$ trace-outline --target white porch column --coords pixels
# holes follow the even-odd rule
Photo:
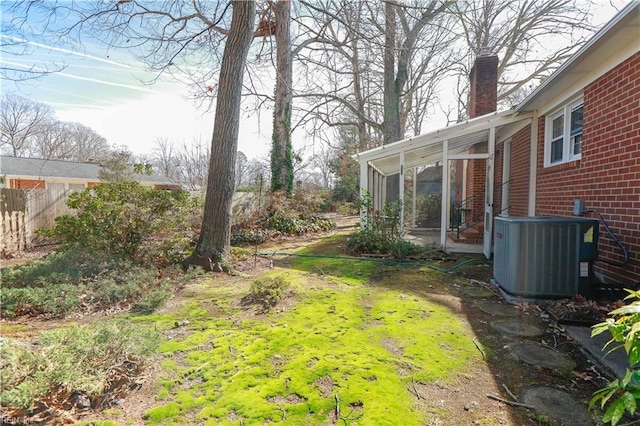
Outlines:
[[[364,196],[369,189],[369,169],[367,161],[360,161],[360,199]],[[366,223],[367,213],[363,205],[360,209],[360,222],[362,230],[366,229],[368,224]]]
[[[382,175],[381,178],[381,184],[380,188],[381,192],[381,196],[379,209],[382,210],[387,201],[387,176]]]
[[[373,208],[375,210],[379,210],[382,202],[382,196],[383,198],[382,189],[382,182],[383,178],[381,174],[378,172],[376,172],[375,177],[375,182],[376,184],[375,189]]]
[[[450,168],[448,156],[448,140],[443,140],[443,152],[442,183],[441,206],[441,244],[442,250],[446,251],[447,234],[449,210],[450,210],[450,195],[449,191],[450,185]]]
[[[400,234],[402,234],[404,230],[404,214],[405,210],[404,205],[404,159],[405,161],[404,155],[404,151],[401,151],[399,155],[400,170],[399,173],[399,188],[398,199],[400,203],[400,221],[399,226]]]
[[[417,195],[417,167],[414,167],[413,172],[413,177],[412,198],[412,228],[416,228],[416,217]]]
[[[488,144],[488,157],[486,161],[485,189],[484,212],[483,252],[487,259],[491,258],[492,246],[493,222],[494,188],[495,174],[495,148],[496,130],[494,126],[489,129]]]

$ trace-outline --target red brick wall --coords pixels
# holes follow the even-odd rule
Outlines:
[[[41,180],[23,179],[10,179],[9,186],[11,188],[23,189],[27,190],[36,189],[45,189],[45,181]]]
[[[510,162],[510,175],[508,200],[509,216],[528,216],[529,181],[530,136],[531,132],[530,126],[527,127],[515,134],[511,139],[511,147],[510,158],[506,159]],[[494,211],[497,216],[500,212],[504,188],[502,185],[503,163],[505,154],[503,142],[496,146],[494,193]]]
[[[640,53],[639,52],[584,89],[584,114],[582,156],[580,160],[548,168],[543,168],[544,148],[544,117],[540,117],[540,128],[538,144],[538,167],[536,215],[572,215],[574,198],[584,199],[586,210],[594,209],[600,212],[618,238],[625,244],[629,252],[630,263],[623,267],[616,267],[600,261],[596,263],[596,271],[602,274],[608,282],[632,284],[640,281]],[[623,258],[622,251],[601,225],[599,250],[601,260],[620,262]]]

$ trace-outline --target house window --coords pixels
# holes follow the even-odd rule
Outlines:
[[[568,104],[547,117],[546,121],[545,150],[545,166],[549,166],[563,163],[581,158],[582,146],[583,116],[583,103],[581,99],[580,101]]]

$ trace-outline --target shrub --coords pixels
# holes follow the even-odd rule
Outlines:
[[[605,423],[609,422],[614,426],[619,422],[625,412],[633,416],[637,411],[640,398],[640,371],[636,368],[640,360],[640,291],[626,290],[629,294],[624,300],[636,299],[632,303],[608,313],[615,318],[608,318],[606,321],[593,326],[592,337],[607,331],[611,333],[612,339],[606,343],[605,348],[612,344],[619,344],[610,350],[624,349],[628,357],[632,370],[627,369],[624,377],[613,381],[593,395],[589,405],[590,409],[599,401],[602,409],[608,405],[602,419]]]
[[[266,310],[267,310],[276,305],[278,301],[284,297],[286,291],[290,286],[289,280],[281,276],[275,277],[262,277],[255,280],[253,282],[250,289],[250,297],[253,302],[262,306]]]
[[[402,261],[409,257],[422,255],[425,251],[424,247],[414,243],[407,241],[402,240],[398,240],[389,244],[389,252],[393,258],[399,261]]]
[[[158,253],[164,253],[163,260],[169,259],[173,260],[176,256],[170,254],[176,245],[183,248],[177,250],[184,250],[185,239],[173,239],[176,234],[183,236],[190,234],[190,223],[188,219],[197,201],[184,191],[169,191],[145,187],[136,182],[127,181],[101,184],[70,195],[67,205],[75,211],[73,215],[64,215],[57,218],[55,226],[49,233],[62,239],[65,249],[80,247],[93,253],[105,253],[139,262],[152,261]]]
[[[356,203],[350,202],[344,202],[337,206],[336,211],[337,213],[347,215],[354,215],[358,213],[358,207]]]
[[[3,391],[0,395],[0,404],[4,407],[10,407],[16,409],[33,409],[38,399],[51,392],[72,394],[74,392],[82,392],[90,397],[99,396],[106,390],[112,373],[125,363],[142,363],[144,359],[156,350],[162,338],[157,332],[132,324],[125,320],[114,320],[87,326],[76,326],[60,330],[43,333],[40,338],[38,348],[34,349],[7,339],[0,340],[0,376],[3,386]]]
[[[256,210],[250,215],[238,212],[234,217],[234,224],[232,228],[231,244],[236,245],[256,245],[281,235],[301,235],[327,231],[335,228],[335,223],[329,219],[324,218],[317,215],[318,210],[322,207],[322,197],[305,193],[297,193],[289,198],[280,192],[270,195],[264,207]]]
[[[387,254],[400,261],[410,256],[418,255],[424,253],[424,248],[416,244],[402,240],[401,214],[402,202],[386,203],[381,211],[373,209],[372,199],[369,194],[365,194],[360,201],[360,209],[365,212],[363,219],[364,229],[359,230],[347,240],[347,251],[351,254]]]
[[[367,229],[356,232],[355,234],[348,238],[346,244],[347,252],[354,255],[365,254],[380,254],[388,252],[390,244],[388,240],[379,232]]]

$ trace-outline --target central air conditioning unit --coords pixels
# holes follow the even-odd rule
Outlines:
[[[508,301],[531,301],[544,299],[573,297],[578,294],[588,298],[592,295],[593,273],[593,261],[597,260],[598,254],[597,248],[599,232],[599,222],[595,219],[576,217],[500,217],[495,217],[494,236],[494,281]]]

